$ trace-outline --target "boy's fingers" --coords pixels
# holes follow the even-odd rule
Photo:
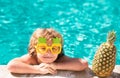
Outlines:
[[[50,67],[55,70],[56,70],[56,65],[54,63],[50,63],[49,66]]]
[[[57,72],[57,71],[51,68],[48,68],[49,72],[49,73],[54,74],[58,73]]]
[[[47,70],[45,71],[51,74],[56,74],[57,73],[56,69],[53,69],[49,64],[41,63],[39,66],[39,67]]]
[[[40,64],[39,66],[40,68],[44,67],[44,65]]]

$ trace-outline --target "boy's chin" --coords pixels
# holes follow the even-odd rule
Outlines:
[[[42,62],[45,63],[54,63],[52,62]]]
[[[55,61],[41,61],[44,63],[53,63]]]

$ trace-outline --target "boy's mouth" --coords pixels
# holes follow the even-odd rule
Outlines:
[[[42,57],[48,59],[54,58],[52,57]]]

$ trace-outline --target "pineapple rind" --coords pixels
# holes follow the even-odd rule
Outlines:
[[[113,45],[108,45],[107,43],[103,43],[103,45],[102,43],[98,50],[96,54],[95,55],[93,62],[92,67],[93,72],[98,76],[103,77],[109,76],[112,72],[112,70],[113,70],[115,65],[115,61],[116,47]]]

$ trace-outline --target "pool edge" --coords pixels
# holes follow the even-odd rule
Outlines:
[[[89,68],[83,71],[78,72],[66,71],[59,71],[58,74],[54,75],[37,75],[23,74],[24,75],[16,74],[12,74],[8,71],[6,67],[8,66],[6,65],[0,65],[0,71],[1,75],[0,73],[0,78],[21,78],[25,77],[30,78],[36,78],[37,77],[44,78],[48,77],[46,78],[54,78],[52,77],[61,78],[99,78],[96,76],[95,75],[92,71],[91,69],[91,65],[89,65]],[[113,71],[113,72],[110,77],[107,78],[120,78],[120,65],[116,65]]]

